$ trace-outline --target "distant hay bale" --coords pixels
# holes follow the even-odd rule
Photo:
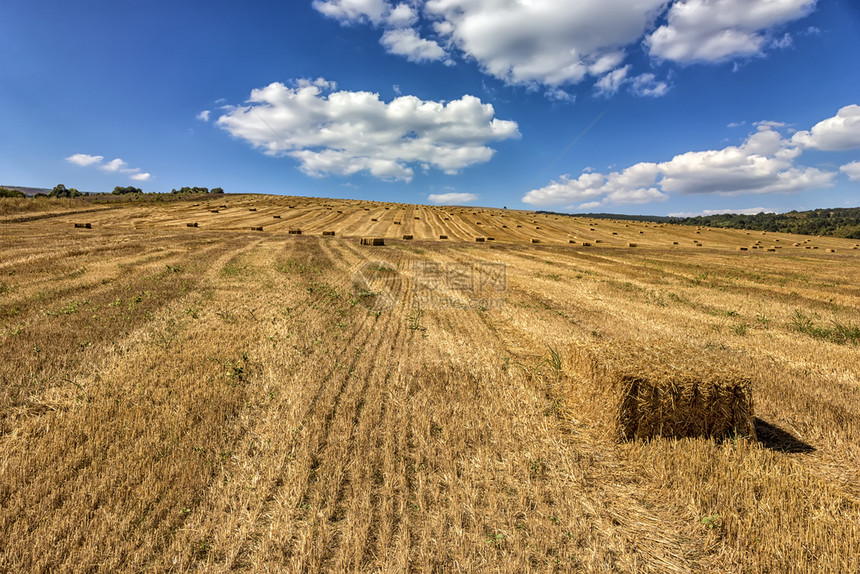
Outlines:
[[[618,235],[618,233],[616,232],[612,232],[612,235]]]
[[[396,225],[401,225],[401,222],[399,221],[393,221],[393,224]]]
[[[444,217],[444,221],[448,221],[451,219],[448,217]]]
[[[273,218],[276,219],[281,219],[282,216],[280,215],[273,215]]]
[[[796,243],[793,244],[794,247],[800,247],[801,245],[801,244],[796,242]]]
[[[475,237],[475,242],[485,242],[485,237]]]
[[[536,230],[540,230],[543,229],[539,226],[536,226],[535,228]]]
[[[576,241],[572,239],[570,239],[569,242],[569,244],[576,244]]]
[[[502,228],[508,228],[508,226],[506,225],[502,225]]]
[[[476,222],[476,225],[482,225],[482,223],[480,222]]]
[[[746,247],[738,247],[737,250],[740,251],[748,251],[748,248]]]
[[[322,234],[324,236],[335,236],[335,231],[323,231]]]
[[[420,217],[416,216],[413,218],[416,220],[420,220]]]
[[[250,230],[255,231],[263,231],[263,227],[258,226],[254,227],[252,226],[250,229]]]
[[[679,242],[677,241],[673,241],[672,244],[675,245],[679,245]]]
[[[573,346],[570,364],[573,373],[586,382],[575,386],[583,393],[579,398],[590,403],[592,412],[599,413],[607,430],[619,440],[630,440],[657,437],[710,437],[721,439],[739,435],[755,438],[751,377],[733,366],[737,360],[727,352],[705,348],[687,346],[668,341],[619,341],[606,343]]]
[[[518,228],[520,228],[523,226],[519,224],[515,226]]]
[[[413,239],[413,235],[411,234],[404,234],[402,237],[403,240],[411,240]]]
[[[448,238],[448,236],[446,235],[439,235],[439,239],[442,240],[447,240]]]
[[[217,214],[218,212],[219,214],[219,210],[212,210],[209,212]]]
[[[385,246],[384,238],[376,237],[365,237],[360,239],[360,245],[375,246]]]
[[[776,249],[772,247],[768,248],[766,248],[766,252],[776,252]]]
[[[641,230],[637,233],[641,234],[644,234],[644,231]]]
[[[289,229],[288,233],[291,234],[296,235],[300,235],[302,234],[302,230],[300,229]]]
[[[540,239],[534,238],[532,238],[530,243],[537,244],[541,242]]]
[[[192,222],[190,223],[186,223],[186,226],[189,227],[197,228],[198,227],[198,223],[196,222]]]
[[[222,209],[226,209],[228,207],[225,203],[225,205],[219,205],[218,207]]]
[[[372,223],[373,222],[377,222],[379,220],[376,218],[371,218]]]
[[[255,208],[249,208],[248,212],[255,212],[258,210]]]
[[[589,247],[593,245],[589,242],[582,241],[581,246],[585,247]]]
[[[628,241],[627,246],[633,248],[637,247],[637,244],[633,242],[629,242]]]
[[[91,229],[92,227],[91,223],[86,222],[88,223],[74,223],[74,228],[76,228]]]
[[[337,210],[337,214],[343,214],[343,211],[341,210]]]
[[[832,253],[836,252],[836,249],[829,248],[825,250],[827,251],[825,252]]]
[[[495,237],[486,237],[487,241],[495,241]]]

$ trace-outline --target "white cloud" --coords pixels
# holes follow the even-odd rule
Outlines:
[[[652,24],[666,4],[666,0],[579,0],[575,2],[561,2],[554,0],[513,1],[509,0],[429,0],[423,5],[426,15],[445,24],[435,26],[437,33],[446,37],[468,57],[474,58],[488,74],[512,84],[556,86],[579,83],[589,74],[600,76],[619,66],[623,59],[623,48],[636,42]]]
[[[381,23],[389,9],[388,3],[384,0],[314,0],[313,7],[320,12],[327,16],[338,20],[344,23],[360,22],[366,20],[376,24]]]
[[[99,166],[99,169],[109,172],[117,172],[122,171],[126,169],[127,163],[119,158],[117,158]]]
[[[576,179],[566,175],[542,188],[529,191],[523,198],[524,202],[541,206],[583,203],[580,208],[632,203],[645,203],[664,200],[672,193],[725,195],[787,193],[831,186],[837,173],[794,164],[803,150],[793,139],[785,138],[772,127],[777,122],[758,122],[756,131],[739,146],[728,146],[723,149],[691,152],[677,155],[668,161],[657,163],[638,163],[619,172],[615,171],[606,175],[587,169]],[[850,176],[860,171],[860,161],[857,167],[850,163],[841,170]]]
[[[410,62],[417,62],[434,61],[447,59],[447,55],[444,49],[434,41],[421,38],[416,30],[410,28],[386,30],[380,41],[389,53],[406,57]]]
[[[461,193],[451,192],[453,193],[433,194],[428,195],[428,200],[432,203],[439,205],[457,205],[472,202],[478,200],[478,195],[471,193]]]
[[[202,111],[196,115],[196,119],[206,122],[208,122],[210,118],[211,111],[209,110],[204,110]]]
[[[860,161],[855,161],[844,165],[840,167],[840,171],[848,176],[850,180],[855,181],[860,181]]]
[[[549,88],[544,92],[551,97],[554,89],[594,79],[598,94],[612,95],[624,81],[632,82],[632,94],[648,97],[664,96],[670,86],[646,73],[638,74],[624,65],[627,50],[643,41],[652,58],[685,62],[714,62],[760,55],[768,48],[785,49],[792,45],[792,35],[774,36],[781,25],[808,15],[815,7],[817,0],[580,0],[567,2],[556,0],[408,0],[396,2],[388,0],[314,0],[313,5],[318,11],[345,24],[366,23],[382,29],[381,43],[392,53],[416,62],[439,61],[453,65],[452,53],[477,62],[485,73],[513,85]],[[665,23],[654,29],[659,18],[665,17]]]
[[[400,96],[387,103],[380,100],[379,94],[367,92],[334,91],[334,84],[321,79],[316,81],[300,80],[292,88],[278,82],[253,91],[246,105],[230,107],[216,122],[218,126],[271,156],[287,155],[299,160],[302,170],[311,175],[328,173],[344,175],[366,172],[377,178],[411,181],[414,165],[433,167],[451,175],[468,166],[489,161],[495,152],[488,143],[520,137],[516,122],[494,119],[494,107],[469,94],[450,102],[425,101],[413,96]]]
[[[732,209],[724,209],[710,210],[706,209],[698,212],[681,212],[668,214],[669,217],[679,217],[679,218],[725,214],[755,215],[759,213],[777,213],[774,210],[762,207],[756,207],[754,208]]]
[[[678,0],[672,4],[667,16],[668,22],[660,27],[647,37],[645,43],[651,55],[659,58],[683,62],[701,61],[716,62],[734,58],[759,55],[766,44],[768,32],[781,25],[805,16],[815,7],[816,0]]]
[[[669,85],[665,82],[656,80],[654,74],[646,73],[633,78],[631,90],[635,95],[643,97],[659,97],[665,95],[669,89]]]
[[[606,175],[585,170],[576,180],[566,175],[546,187],[528,192],[522,201],[537,206],[545,206],[563,204],[579,204],[580,209],[588,209],[611,204],[640,204],[666,200],[668,196],[655,187],[658,172],[656,164],[650,163],[639,163],[620,172],[613,172]]]
[[[849,105],[840,109],[836,116],[824,120],[818,123],[809,131],[800,131],[794,134],[791,141],[805,148],[813,148],[828,151],[839,151],[860,148],[860,105]]]
[[[105,156],[82,154],[79,153],[65,158],[68,162],[84,167],[96,167],[104,172],[130,174],[131,179],[142,181],[148,180],[152,175],[148,173],[141,173],[140,168],[129,168],[127,163],[121,159],[117,158],[105,163],[103,161]]]
[[[386,21],[390,26],[401,28],[410,27],[418,21],[418,13],[410,5],[403,3],[391,10],[388,14]]]
[[[625,81],[631,66],[628,65],[612,71],[606,74],[595,83],[595,86],[599,95],[608,96],[614,95]]]
[[[71,156],[64,158],[71,163],[81,166],[88,166],[100,163],[105,157],[98,155],[91,155],[78,153]]]

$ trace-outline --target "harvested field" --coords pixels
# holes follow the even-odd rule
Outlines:
[[[52,217],[0,223],[0,572],[236,571],[341,572],[754,572],[839,573],[860,571],[860,260],[854,240],[766,234],[783,249],[736,251],[752,242],[744,231],[702,229],[704,247],[694,245],[695,228],[546,216],[534,230],[534,213],[319,199],[231,195],[208,199],[152,205],[132,203],[88,215],[92,230],[75,230],[74,202],[38,212]],[[363,237],[385,239],[383,248],[361,247]],[[0,203],[0,211],[13,220],[17,211]],[[476,245],[489,231],[496,241]]]

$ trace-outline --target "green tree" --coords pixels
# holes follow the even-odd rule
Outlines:
[[[0,187],[0,197],[7,198],[22,198],[26,197],[24,193],[18,190],[8,189],[9,188]]]

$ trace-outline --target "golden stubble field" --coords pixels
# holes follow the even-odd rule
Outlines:
[[[126,204],[103,211],[58,215],[101,206],[7,203],[0,214],[0,572],[230,571],[306,572],[860,572],[860,364],[856,331],[860,322],[860,253],[849,240],[536,215],[527,212],[280,197],[230,195],[164,204]],[[718,349],[753,378],[757,439],[659,439],[618,443],[600,430],[605,413],[582,408],[586,382],[569,365],[575,349],[655,337],[688,350]],[[359,246],[364,236],[385,237],[385,247]]]

